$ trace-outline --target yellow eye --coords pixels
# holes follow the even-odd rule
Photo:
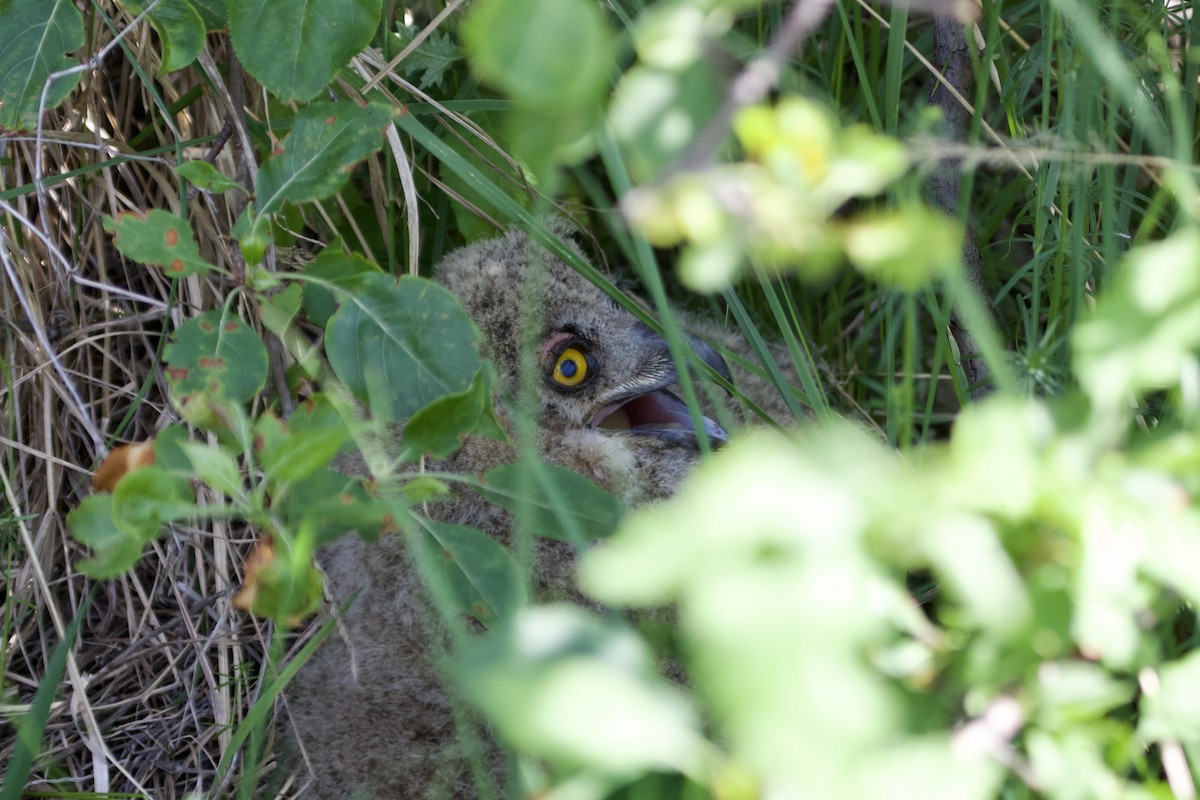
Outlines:
[[[580,385],[586,377],[589,365],[585,356],[579,349],[572,347],[566,347],[558,357],[551,376],[554,382],[564,387],[572,387]]]

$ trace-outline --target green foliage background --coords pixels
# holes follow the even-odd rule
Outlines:
[[[332,625],[318,621],[290,654],[291,628],[321,601],[313,550],[340,535],[404,535],[454,559],[425,570],[454,641],[452,678],[522,759],[520,792],[548,797],[1193,797],[1200,743],[1194,603],[1200,598],[1200,519],[1194,506],[1200,448],[1200,239],[1196,210],[1197,21],[1192,3],[934,3],[941,29],[920,8],[852,2],[497,0],[406,7],[377,0],[122,3],[15,0],[0,9],[0,166],[7,318],[16,321],[3,353],[5,437],[29,450],[22,389],[37,370],[60,376],[73,413],[48,462],[96,464],[110,446],[153,437],[154,464],[131,470],[103,492],[24,493],[29,463],[5,456],[4,716],[4,799],[77,771],[70,729],[54,728],[52,696],[86,694],[66,648],[94,637],[83,600],[100,579],[131,580],[180,529],[247,525],[267,535],[247,562],[240,606],[271,622],[238,713],[204,721],[221,732],[201,783],[216,793],[288,792],[266,738],[276,697]],[[631,512],[577,475],[524,462],[479,476],[417,475],[413,463],[450,452],[463,434],[500,435],[491,416],[491,369],[474,351],[479,334],[449,293],[421,276],[447,250],[516,223],[684,350],[674,305],[722,317],[751,343],[758,370],[795,411],[713,454],[674,501]],[[141,389],[101,424],[91,409],[112,403],[73,392],[88,363],[55,347],[28,278],[47,262],[72,303],[118,290],[100,234],[116,249],[127,286],[95,324],[105,327],[147,309],[152,364],[129,381]],[[581,556],[581,588],[612,613],[538,604],[527,590],[529,564],[476,530],[426,520],[420,504],[466,482],[518,515],[528,536],[607,541]],[[51,588],[27,519],[69,511],[68,593]],[[640,280],[653,314],[553,236],[549,213],[568,214],[586,230],[588,250]],[[938,30],[965,30],[971,81],[956,79]],[[375,480],[346,479],[329,464],[360,445]],[[372,450],[381,423],[408,421],[402,453]],[[149,794],[150,773],[123,770],[124,789]],[[194,789],[156,777],[157,797]],[[668,660],[687,681],[671,684],[657,667]],[[487,635],[469,634],[463,614],[483,622]],[[309,259],[304,240],[332,243]]]

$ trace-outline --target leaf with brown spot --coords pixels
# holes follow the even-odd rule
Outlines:
[[[122,254],[136,262],[162,267],[167,273],[180,277],[217,271],[216,267],[202,258],[191,228],[184,219],[161,209],[152,209],[144,217],[133,213],[121,213],[116,220],[105,216],[104,229],[114,234],[113,243]]]

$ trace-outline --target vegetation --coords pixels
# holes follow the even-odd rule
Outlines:
[[[311,553],[339,535],[403,535],[454,560],[425,572],[454,642],[448,673],[520,757],[522,791],[549,797],[1194,797],[1200,748],[1195,603],[1199,600],[1200,238],[1196,201],[1197,25],[1191,4],[1038,0],[1016,4],[827,2],[504,0],[402,5],[380,0],[101,2],[0,1],[0,258],[5,315],[0,363],[0,552],[5,556],[0,648],[0,796],[291,796],[299,787],[272,734],[285,683],[332,628]],[[443,252],[516,223],[635,313],[646,313],[607,273],[628,271],[652,302],[655,323],[681,349],[673,305],[724,318],[744,334],[798,419],[767,421],[710,458],[673,502],[631,513],[571,472],[505,468],[480,476],[420,475],[412,465],[452,450],[463,433],[493,435],[490,369],[474,350],[478,332],[449,294],[425,277]],[[581,556],[580,587],[613,613],[540,605],[526,596],[528,563],[476,531],[429,522],[420,507],[455,481],[479,486],[516,511],[525,535],[608,539]],[[337,454],[404,420],[403,453],[366,452],[374,482],[351,480],[329,468]],[[554,238],[544,220],[553,212],[576,220],[600,273]],[[776,341],[791,355],[799,385],[789,385],[766,347]]]

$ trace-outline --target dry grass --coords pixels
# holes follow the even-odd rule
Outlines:
[[[183,212],[172,151],[160,156],[134,153],[141,140],[195,142],[185,155],[200,158],[226,118],[222,102],[209,87],[172,118],[178,135],[164,129],[163,115],[134,66],[154,72],[158,46],[147,25],[138,25],[97,70],[89,72],[67,103],[43,117],[40,149],[34,133],[0,135],[0,296],[5,307],[0,339],[3,381],[0,387],[0,551],[4,556],[3,693],[0,702],[0,763],[8,763],[16,742],[14,721],[27,711],[57,641],[89,593],[94,593],[48,719],[43,749],[27,787],[27,792],[136,792],[157,798],[177,798],[198,790],[228,795],[242,765],[218,777],[216,767],[261,690],[270,626],[233,610],[230,602],[251,534],[221,523],[203,529],[183,528],[154,543],[130,575],[98,583],[80,573],[76,565],[87,554],[66,532],[65,516],[90,490],[90,472],[108,447],[149,438],[176,417],[168,404],[159,360],[165,327],[225,299],[231,288],[214,280],[190,278],[173,287],[159,272],[125,261],[112,247],[101,218],[134,209],[161,208]],[[226,266],[227,246],[219,232],[229,230],[235,210],[209,197],[186,208],[206,258]],[[193,89],[198,73],[189,69],[154,81],[168,107]],[[93,53],[114,38],[94,8],[87,20]],[[269,751],[252,770],[267,771],[272,765]],[[112,20],[119,31],[131,21],[118,15]],[[217,164],[232,175],[232,163]]]

